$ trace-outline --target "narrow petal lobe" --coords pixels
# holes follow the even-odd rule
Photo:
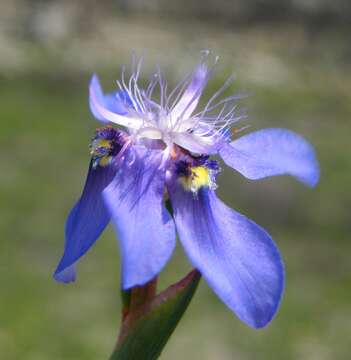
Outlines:
[[[164,170],[160,167],[162,152],[157,152],[156,156],[148,155],[132,154],[131,159],[125,159],[121,169],[113,181],[104,191],[104,197],[112,215],[112,220],[117,230],[120,245],[122,262],[122,287],[125,289],[144,284],[156,276],[166,264],[172,254],[175,244],[175,230],[173,220],[163,204],[164,188]],[[153,151],[145,151],[149,154]]]
[[[65,234],[65,247],[63,256],[53,276],[57,281],[66,283],[74,281],[76,276],[75,271],[75,264],[79,258],[85,254],[98,238],[109,222],[110,217],[102,197],[102,191],[109,183],[113,177],[113,171],[111,167],[98,167],[94,170],[91,162],[85,186],[82,195],[71,211],[66,221]]]
[[[180,99],[172,111],[172,116],[175,118],[182,118],[186,119],[189,118],[197,106],[200,98],[209,78],[209,71],[204,64],[200,64],[196,69],[190,82]]]
[[[171,135],[173,139],[174,143],[191,152],[198,154],[216,154],[218,151],[218,147],[216,143],[212,142],[206,138],[199,136],[195,134],[185,133],[179,133],[173,132]]]
[[[284,279],[284,270],[278,250],[267,232],[249,219],[229,208],[218,199],[213,191],[201,189],[196,198],[190,192],[186,192],[177,184],[171,193],[171,198],[177,230],[181,242],[194,267],[198,269],[215,292],[230,309],[235,312],[242,321],[255,328],[263,327],[268,324],[276,312],[279,305],[283,289]]]
[[[261,179],[269,176],[282,175],[286,174],[293,176],[308,186],[313,187],[318,183],[319,177],[319,165],[313,147],[301,136],[289,130],[276,128],[278,129],[266,129],[254,132],[243,136],[229,144],[225,144],[220,151],[220,154],[226,164],[239,172],[246,177],[253,180]]]
[[[97,76],[93,75],[90,83],[89,92],[89,101],[90,109],[95,118],[105,123],[111,122],[120,125],[135,129],[140,127],[142,123],[141,119],[134,118],[128,117],[126,109],[125,104],[128,100],[125,93],[120,92],[116,92],[105,95],[104,94]],[[121,101],[123,97],[125,101]]]

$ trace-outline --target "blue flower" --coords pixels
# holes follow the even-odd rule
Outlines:
[[[220,170],[217,162],[209,157],[218,154],[225,163],[249,179],[256,180],[271,176],[288,174],[312,188],[317,184],[319,177],[319,166],[312,146],[299,135],[284,129],[266,129],[250,133],[230,141],[230,127],[242,118],[236,114],[236,96],[219,99],[229,81],[212,96],[203,109],[197,110],[202,93],[214,70],[206,65],[205,55],[199,65],[168,94],[167,85],[159,70],[144,90],[137,85],[142,61],[135,65],[128,80],[123,69],[118,91],[107,95],[103,93],[97,77],[93,76],[90,85],[90,107],[93,115],[106,125],[97,130],[90,147],[92,157],[85,186],[82,195],[69,214],[66,225],[64,254],[54,274],[55,280],[67,283],[75,280],[76,263],[90,248],[111,220],[117,232],[122,256],[122,288],[126,289],[145,284],[159,274],[173,253],[177,233],[185,251],[194,267],[198,269],[216,294],[242,321],[257,329],[268,324],[278,309],[284,286],[284,267],[279,253],[269,234],[261,227],[241,214],[227,207],[216,195],[216,176]],[[172,214],[166,208],[166,201],[171,202]],[[155,87],[159,88],[159,99],[154,97]],[[125,130],[113,128],[112,124],[121,125]]]

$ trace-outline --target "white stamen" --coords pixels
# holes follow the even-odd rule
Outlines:
[[[194,114],[193,113],[198,104],[201,95],[206,84],[213,73],[219,58],[215,58],[214,64],[210,69],[205,65],[210,51],[205,51],[197,68],[191,73],[186,76],[167,95],[167,84],[159,67],[152,77],[145,90],[141,89],[138,84],[143,63],[143,57],[138,62],[133,55],[132,62],[132,73],[127,81],[125,66],[121,70],[121,80],[117,82],[119,89],[128,95],[128,99],[124,104],[128,115],[124,116],[110,112],[98,103],[92,94],[93,100],[101,114],[111,121],[130,128],[131,141],[138,143],[144,139],[163,141],[170,150],[176,144],[193,152],[200,152],[210,153],[225,136],[226,130],[234,123],[244,118],[236,114],[237,106],[234,102],[243,97],[238,95],[232,95],[215,102],[234,81],[234,75],[230,76],[225,82],[212,96],[202,110]],[[159,86],[159,95],[157,100],[154,91],[157,85]]]

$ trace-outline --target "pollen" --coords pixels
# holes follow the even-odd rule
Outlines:
[[[207,187],[212,188],[214,184],[212,180],[211,174],[211,170],[204,166],[197,166],[189,169],[189,174],[186,176],[180,176],[179,180],[185,190],[197,193],[199,189],[203,187]]]

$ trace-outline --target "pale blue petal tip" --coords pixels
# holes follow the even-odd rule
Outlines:
[[[63,269],[62,271],[58,268],[54,274],[54,279],[58,282],[64,283],[67,284],[75,281],[76,279],[76,270],[74,265],[68,267]]]

